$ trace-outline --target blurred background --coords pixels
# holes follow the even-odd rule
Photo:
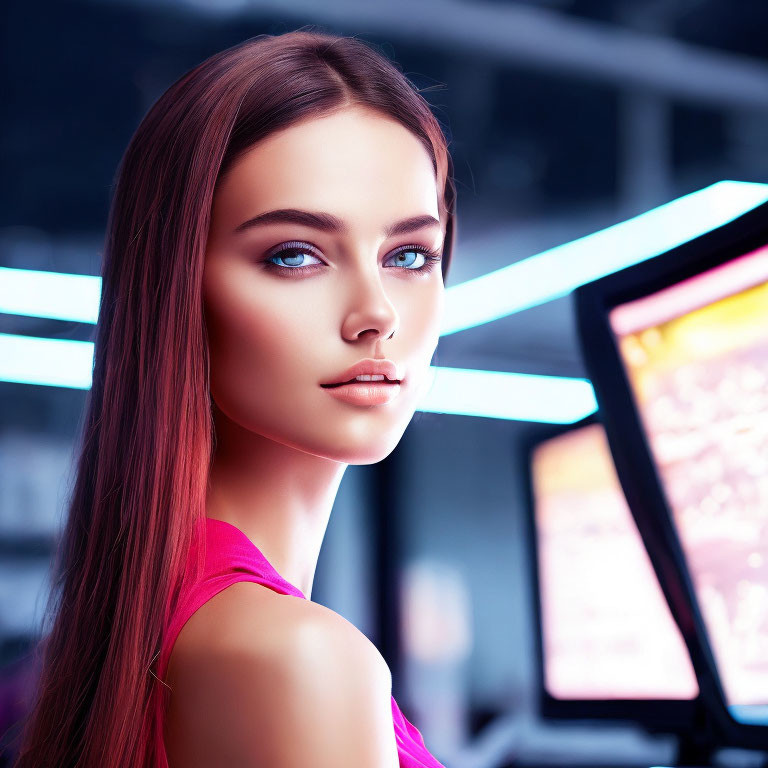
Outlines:
[[[368,40],[382,49],[424,93],[449,133],[458,187],[458,241],[447,283],[449,288],[610,226],[724,179],[768,183],[768,4],[762,0],[503,0],[364,3],[338,0],[104,0],[100,2],[42,0],[3,4],[3,119],[0,125],[0,267],[97,276],[114,172],[132,133],[151,104],[181,74],[213,53],[260,33],[278,34],[307,25]],[[538,764],[672,764],[678,757],[676,736],[632,720],[570,715],[567,719],[542,718],[540,593],[530,526],[531,444],[551,435],[552,425],[540,421],[418,411],[396,452],[380,465],[347,469],[321,552],[312,598],[341,613],[370,637],[391,665],[394,696],[435,755],[449,767]],[[5,743],[23,712],[24,659],[37,638],[46,595],[48,571],[72,478],[71,463],[87,389],[0,380],[0,723]],[[440,339],[438,366],[588,379],[577,336],[572,293]],[[93,324],[0,312],[0,334],[91,341]],[[764,756],[730,747],[712,758],[734,765],[760,765]],[[654,582],[653,570],[637,570],[631,587]],[[658,650],[641,645],[638,652],[649,669]],[[672,652],[689,665],[678,636]]]

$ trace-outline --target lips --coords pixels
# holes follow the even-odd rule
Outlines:
[[[382,380],[359,381],[354,378],[347,381],[333,384],[327,384],[321,385],[327,388],[331,388],[340,387],[349,384],[391,384],[400,383],[400,380],[386,378]]]
[[[368,358],[358,362],[331,380],[320,384],[324,387],[337,387],[352,383],[373,384],[391,384],[400,383],[403,377],[394,362],[386,359],[378,359]],[[355,382],[358,375],[382,375],[386,377],[384,381]]]
[[[372,406],[383,406],[393,402],[399,397],[401,390],[401,383],[395,382],[378,380],[376,381],[358,381],[325,387],[329,396],[341,402],[354,406],[360,406],[368,408]]]

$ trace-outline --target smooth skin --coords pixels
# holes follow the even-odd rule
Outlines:
[[[438,206],[438,182],[422,142],[398,122],[364,107],[348,106],[332,114],[287,127],[256,144],[234,165],[214,194],[203,281],[204,304],[209,341],[216,450],[209,480],[206,514],[239,527],[282,575],[309,599],[279,594],[260,584],[242,582],[228,587],[201,607],[184,626],[174,646],[166,678],[173,691],[166,721],[166,747],[172,768],[346,767],[396,768],[398,762],[390,704],[391,679],[387,665],[371,641],[344,618],[310,599],[316,564],[337,490],[347,465],[378,463],[395,449],[430,382],[429,367],[439,339],[445,290],[438,260],[430,271],[417,271],[427,259],[404,246],[418,245],[441,254],[446,224]],[[338,401],[320,386],[367,357],[391,359],[402,369],[400,395],[386,405],[360,406]],[[336,217],[343,228],[333,233],[304,223],[272,222],[242,228],[246,221],[276,209],[296,209]],[[385,237],[388,226],[416,217],[432,218],[407,233]],[[276,247],[289,242],[300,249],[271,256]]]

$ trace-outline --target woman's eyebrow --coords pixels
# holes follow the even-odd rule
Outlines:
[[[311,227],[331,234],[344,234],[348,233],[348,227],[343,220],[331,214],[318,212],[313,212],[296,209],[278,209],[260,214],[245,221],[235,228],[234,234],[238,234],[258,225],[276,223],[292,223]],[[394,223],[385,228],[384,233],[387,238],[412,232],[428,226],[441,226],[439,220],[430,215],[425,214],[412,217]]]

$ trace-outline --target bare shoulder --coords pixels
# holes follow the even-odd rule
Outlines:
[[[239,581],[206,602],[185,624],[174,646],[166,677],[172,691],[166,719],[165,741],[171,768],[230,766],[288,768],[312,766],[397,768],[398,762],[391,710],[391,678],[388,667],[373,644],[352,623],[323,606],[301,598],[279,594],[262,585]]]

